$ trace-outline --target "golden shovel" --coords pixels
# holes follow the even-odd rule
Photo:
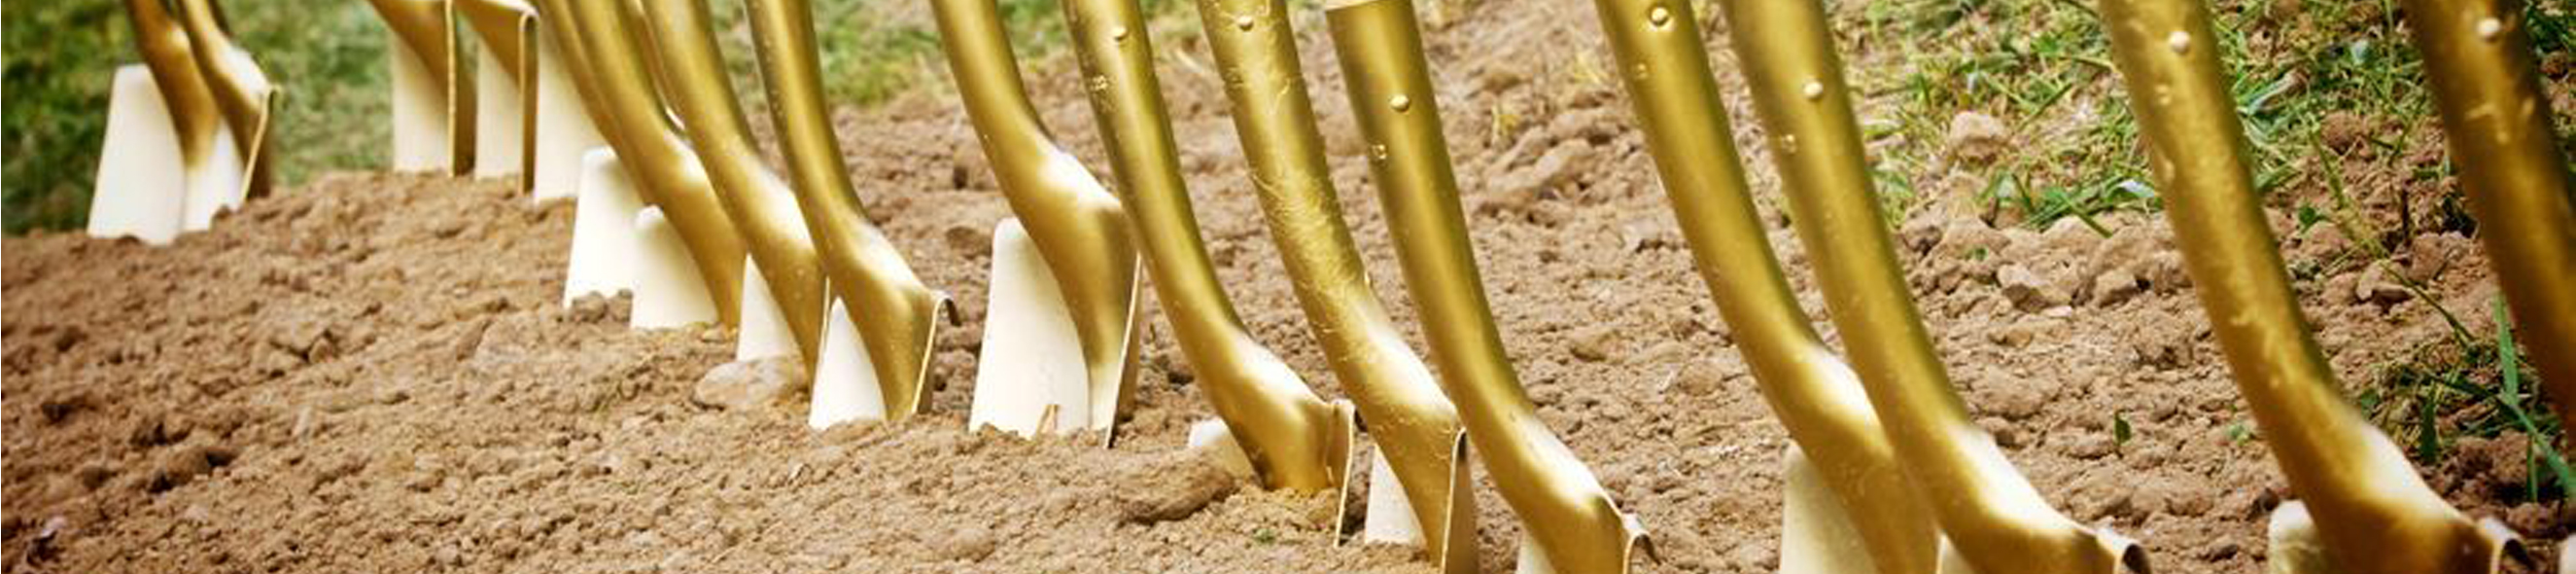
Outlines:
[[[2341,395],[2331,369],[2308,331],[2256,195],[2239,117],[2220,63],[2220,45],[2202,0],[2103,0],[2100,12],[2111,37],[2114,55],[2150,151],[2150,168],[2166,199],[2166,216],[2179,239],[2186,267],[2234,375],[2303,509],[2331,567],[2301,571],[2377,574],[2480,574],[2496,572],[2515,538],[2499,524],[2473,522],[2433,493],[2400,450]],[[2276,540],[2297,537],[2302,529],[2294,519],[2275,526]]]
[[[1141,271],[1121,203],[1077,159],[1052,140],[1026,96],[997,6],[990,0],[931,0],[942,43],[967,111],[1017,221],[1005,221],[995,235],[994,278],[983,352],[990,359],[979,365],[976,399],[969,426],[991,425],[1022,433],[1086,429],[1111,435],[1119,412],[1130,399],[1138,348],[1135,288]],[[1029,248],[999,243],[1025,237]],[[1050,417],[1054,428],[1037,428]],[[1083,393],[1063,392],[1079,384]]]
[[[1626,573],[1637,545],[1645,540],[1642,527],[1616,505],[1585,464],[1540,421],[1504,350],[1477,270],[1411,3],[1406,0],[1361,0],[1329,4],[1327,15],[1352,104],[1369,147],[1370,165],[1409,292],[1421,312],[1424,331],[1449,398],[1458,405],[1470,439],[1499,490],[1526,527],[1522,570],[1582,573]],[[1275,12],[1230,14],[1250,28],[1283,25],[1285,15]]]

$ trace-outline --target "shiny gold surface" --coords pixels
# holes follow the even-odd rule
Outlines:
[[[1879,573],[1927,574],[1937,571],[1939,533],[1929,510],[1910,483],[1857,375],[1820,339],[1783,276],[1754,203],[1695,18],[1673,14],[1684,5],[1668,0],[1596,0],[1597,9],[1620,68],[1628,69],[1626,89],[1695,262],[1772,410],[1811,460],[1826,486],[1843,504]],[[1739,29],[1735,42],[1780,42],[1784,35]],[[1778,4],[1812,4],[1811,0],[1780,0]]]
[[[371,5],[393,33],[414,55],[438,84],[448,110],[449,171],[455,174],[471,173],[475,161],[476,107],[472,77],[459,73],[462,63],[450,19],[451,0],[370,0]]]
[[[224,18],[215,0],[177,0],[181,26],[193,46],[190,52],[219,110],[232,130],[233,137],[244,158],[245,197],[262,197],[269,192],[272,178],[267,141],[276,99],[282,96],[247,50],[237,45],[224,26]]]
[[[2510,302],[2518,339],[2528,348],[2562,420],[2576,420],[2576,193],[2549,119],[2551,105],[2540,86],[2523,3],[2511,0],[2408,0],[2405,11],[2440,109],[2457,175],[2480,225],[2478,232]]]
[[[1093,427],[1106,431],[1113,427],[1116,413],[1130,400],[1137,350],[1135,295],[1140,269],[1121,202],[1071,155],[1052,140],[1027,97],[994,0],[931,0],[942,43],[970,119],[1009,204],[1053,272],[1072,313],[1093,386]]]
[[[1374,292],[1340,208],[1298,59],[1294,33],[1286,23],[1284,3],[1272,0],[1203,0],[1199,5],[1207,40],[1224,75],[1234,123],[1249,163],[1267,223],[1313,335],[1344,388],[1354,399],[1371,435],[1406,492],[1424,534],[1426,551],[1448,572],[1476,569],[1474,498],[1457,482],[1465,476],[1464,425],[1427,365],[1412,350]],[[1250,17],[1257,25],[1247,28],[1237,25],[1237,16]]]
[[[1090,100],[1107,146],[1130,222],[1178,344],[1190,361],[1209,400],[1229,428],[1266,486],[1302,490],[1330,489],[1341,484],[1350,460],[1346,440],[1352,432],[1334,406],[1318,398],[1292,368],[1245,330],[1204,249],[1180,169],[1170,125],[1153,68],[1153,52],[1141,10],[1133,0],[1062,0],[1078,61],[1089,80]]]
[[[682,237],[714,302],[722,324],[739,325],[745,245],[721,203],[707,172],[676,132],[646,66],[642,38],[625,26],[628,18],[620,3],[577,0],[540,0],[540,13],[548,28],[566,36],[567,55],[576,67],[576,77],[595,94],[594,119],[649,204],[661,208]]]
[[[519,109],[515,110],[522,118],[520,138],[521,162],[519,173],[530,176],[520,178],[521,192],[531,191],[535,183],[538,122],[536,116],[538,108],[537,91],[538,74],[537,47],[538,18],[534,7],[521,0],[454,0],[451,11],[476,31],[483,49],[491,52],[496,60],[504,66],[504,72],[514,80],[519,96]]]
[[[1329,7],[1327,15],[1353,107],[1370,150],[1371,167],[1409,292],[1421,313],[1424,332],[1449,397],[1458,405],[1472,442],[1498,488],[1557,572],[1610,573],[1627,571],[1634,546],[1644,535],[1610,498],[1588,467],[1541,422],[1504,351],[1475,263],[1412,6],[1408,0],[1363,0]],[[1255,28],[1284,21],[1275,14],[1253,19]]]
[[[212,155],[223,119],[204,76],[199,71],[189,38],[160,0],[126,0],[125,4],[135,35],[138,51],[152,75],[170,113],[182,154],[183,170],[191,180],[211,181],[216,166]]]
[[[2397,447],[2339,394],[2333,373],[2306,328],[2255,191],[2242,130],[2221,64],[2207,6],[2200,0],[2102,0],[2100,11],[2150,155],[2150,167],[2166,201],[2167,218],[2177,234],[2187,270],[2239,385],[2295,493],[2305,502],[2334,562],[2345,572],[2376,574],[2492,573],[2508,540],[2480,528],[2430,490]]]
[[[1827,21],[1817,1],[1723,1],[1757,113],[1763,121],[1799,237],[1808,248],[1832,318],[1840,329],[1854,366],[1916,491],[1962,557],[1982,573],[2109,573],[2123,568],[2146,571],[2145,554],[2124,539],[2094,531],[2059,513],[2020,475],[1989,436],[1971,422],[1918,315],[1867,171],[1867,160]]]
[[[787,182],[765,164],[741,109],[717,44],[704,0],[645,0],[642,21],[648,24],[652,47],[665,64],[666,94],[698,158],[713,180],[717,197],[750,251],[809,367],[819,358],[821,327],[826,311],[823,268],[794,194]]]
[[[899,421],[926,408],[924,397],[941,306],[945,296],[925,286],[890,239],[870,222],[851,184],[832,125],[829,104],[824,100],[812,12],[808,0],[749,0],[749,17],[764,81],[768,87],[773,122],[786,156],[797,201],[818,250],[831,293],[842,299],[872,362],[889,420]]]

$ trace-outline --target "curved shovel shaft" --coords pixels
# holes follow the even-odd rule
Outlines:
[[[1928,508],[1917,496],[1856,374],[1818,337],[1782,274],[1750,192],[1695,18],[1677,14],[1682,5],[1663,0],[1598,0],[1597,7],[1620,68],[1636,70],[1626,76],[1629,97],[1698,268],[1773,411],[1804,451],[1818,479],[1841,501],[1878,572],[1885,574],[1929,574],[1937,568],[1939,534]],[[1756,34],[1738,32],[1737,42],[1750,41]]]
[[[2229,364],[2290,484],[2315,516],[2318,531],[2337,564],[2348,572],[2469,574],[2492,572],[2507,541],[2492,535],[2449,506],[2419,478],[2400,450],[2339,394],[2331,369],[2309,334],[2255,192],[2240,123],[2220,63],[2216,38],[2203,0],[2103,0],[2101,10],[2117,62],[2150,151],[2151,169],[2167,200],[2166,214],[2178,237],[2187,268]]]
[[[1420,357],[1411,349],[1373,291],[1331,183],[1322,143],[1297,56],[1294,34],[1280,18],[1274,26],[1240,26],[1240,19],[1286,13],[1285,3],[1271,0],[1204,0],[1198,5],[1212,53],[1229,80],[1224,85],[1266,220],[1310,329],[1337,377],[1352,398],[1413,508],[1427,549],[1449,572],[1475,569],[1473,498],[1453,484],[1466,473],[1462,451],[1464,428],[1456,411]]]
[[[512,79],[518,91],[518,114],[522,128],[519,134],[520,173],[528,176],[521,179],[521,191],[532,191],[536,185],[538,137],[538,59],[537,14],[534,7],[521,0],[452,0],[455,15],[476,31],[482,46],[503,68],[503,72]]]
[[[129,18],[133,27],[138,49],[160,92],[172,118],[181,152],[183,169],[190,180],[212,179],[217,169],[213,156],[223,117],[218,109],[205,75],[200,72],[189,37],[160,0],[125,0]]]
[[[1520,517],[1550,565],[1560,572],[1611,573],[1627,571],[1633,546],[1643,535],[1612,501],[1587,466],[1540,421],[1504,352],[1476,267],[1411,4],[1405,0],[1362,0],[1326,9],[1352,103],[1370,150],[1371,166],[1410,294],[1420,310],[1433,361],[1443,374],[1448,396],[1458,405],[1474,445],[1506,501]],[[1285,23],[1276,16],[1254,21],[1254,27]]]
[[[725,69],[704,0],[645,0],[642,21],[648,24],[652,47],[665,67],[665,91],[699,161],[713,178],[716,195],[755,261],[808,368],[820,357],[821,324],[826,308],[823,271],[812,240],[788,184],[764,163]]]
[[[1077,159],[1052,141],[1028,100],[994,0],[931,0],[943,45],[967,111],[1013,212],[1017,215],[1050,268],[1068,304],[1086,361],[1093,392],[1093,428],[1108,431],[1131,394],[1136,356],[1135,296],[1139,258],[1128,234],[1122,205]]]
[[[2518,339],[2531,350],[2527,355],[2539,368],[2561,420],[2576,420],[2576,192],[2549,119],[2550,105],[2534,65],[2530,31],[2521,2],[2510,0],[2409,0],[2406,13],[2416,43],[2421,49],[2462,188],[2466,191],[2480,227],[2478,231],[2511,305]]]
[[[244,156],[244,197],[260,197],[268,193],[272,176],[266,147],[275,101],[281,94],[250,54],[235,43],[223,26],[224,18],[215,0],[178,0],[181,25],[193,45],[190,53],[231,130],[236,144]]]
[[[1764,122],[1797,230],[1809,250],[1833,319],[1841,329],[1854,365],[1909,477],[1945,533],[1969,563],[1984,572],[2109,573],[2124,567],[2145,571],[2144,554],[2122,539],[2091,531],[2055,510],[2013,467],[1989,436],[1971,423],[1916,310],[1866,169],[1866,158],[1822,5],[1812,0],[1770,1],[1731,0],[1723,2],[1758,114]]]
[[[591,87],[599,105],[591,106],[600,128],[640,187],[647,203],[661,209],[681,235],[724,325],[740,325],[745,252],[743,241],[717,197],[706,171],[676,134],[658,94],[637,33],[628,29],[621,1],[541,0],[541,13],[551,28],[575,40],[565,42],[568,59],[578,68],[575,76]]]
[[[1267,487],[1320,491],[1340,486],[1348,463],[1347,438],[1351,432],[1333,407],[1316,396],[1294,370],[1245,330],[1205,252],[1181,173],[1168,119],[1152,67],[1152,51],[1142,13],[1133,0],[1062,0],[1080,64],[1091,81],[1091,102],[1108,147],[1129,216],[1178,343],[1191,362],[1211,402]]]
[[[772,118],[784,149],[797,201],[816,246],[833,295],[841,298],[872,363],[889,420],[900,420],[925,409],[924,395],[942,296],[926,287],[891,241],[868,218],[847,175],[822,91],[812,11],[807,0],[749,0],[750,18],[763,77],[771,97]]]

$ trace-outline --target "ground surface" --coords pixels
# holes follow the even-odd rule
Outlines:
[[[1188,423],[1211,415],[1163,327],[1150,336],[1142,396],[1115,449],[1063,439],[1028,442],[961,428],[977,357],[990,226],[1008,213],[950,93],[931,89],[840,120],[864,200],[930,283],[957,295],[967,324],[942,334],[935,414],[906,424],[807,432],[801,406],[726,411],[693,404],[692,386],[730,354],[724,330],[628,331],[619,301],[558,305],[572,209],[528,206],[509,183],[344,173],[259,203],[168,249],[54,234],[5,242],[4,519],[6,568],[19,572],[770,571],[1421,571],[1405,550],[1334,544],[1329,500],[1251,491],[1175,451]],[[1660,540],[1659,572],[1767,572],[1775,568],[1783,432],[1769,415],[1694,271],[1619,95],[1601,77],[1593,14],[1585,3],[1497,0],[1443,14],[1429,36],[1475,238],[1507,344],[1542,415]],[[1897,225],[1918,298],[1965,400],[2040,490],[2071,516],[2142,539],[2161,572],[2256,572],[2264,554],[2263,519],[2286,490],[2217,353],[2159,217],[2127,211],[2098,216],[2108,238],[2071,218],[2041,231],[1981,202],[1978,183],[1961,183],[1979,140],[1944,147],[1936,170],[1910,175],[1916,208]],[[2475,337],[2491,337],[2495,290],[2476,242],[2445,226],[2385,225],[2360,242],[2285,208],[2275,218],[2311,321],[2346,384],[2380,405],[2392,366],[2421,364],[2454,338],[2436,303]],[[1311,341],[1259,216],[1206,48],[1179,34],[1165,43],[1164,77],[1209,246],[1246,320],[1329,398],[1343,395]],[[2566,535],[2568,520],[2555,503],[2525,503],[2524,443],[2510,434],[2449,438],[2427,477],[2455,503],[2547,541]],[[1308,17],[1305,56],[1344,203],[1382,294],[1411,323],[1329,49]],[[1033,66],[1032,85],[1051,125],[1097,167],[1100,150],[1068,61]],[[2381,171],[2355,170],[2356,222],[2414,221],[2430,199]],[[1519,527],[1487,488],[1479,538],[1488,571],[1508,571]],[[1766,205],[1778,204],[1751,110],[1738,97],[1729,104]],[[1811,310],[1820,309],[1798,242],[1775,215],[1771,237]],[[2423,117],[2390,124],[2408,149],[2440,145]],[[1721,39],[1715,40],[1722,83],[1740,93]]]

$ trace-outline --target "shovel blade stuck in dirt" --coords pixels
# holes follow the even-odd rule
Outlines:
[[[574,226],[567,262],[563,302],[568,305],[583,296],[596,295],[605,297],[636,289],[641,266],[652,262],[641,256],[636,216],[644,206],[625,168],[619,164],[614,150],[600,146],[584,156],[575,207]]]
[[[457,35],[451,25],[451,0],[369,0],[393,37],[387,55],[391,78],[391,139],[388,158],[393,171],[420,173],[464,173],[474,169],[477,138],[473,78],[459,73],[463,64]]]
[[[2369,574],[2485,574],[2495,572],[2516,543],[2509,531],[2483,527],[2452,507],[2418,475],[2402,450],[2342,395],[2332,368],[2308,330],[2260,202],[2231,85],[2222,69],[2219,42],[2205,0],[2102,0],[2099,11],[2111,36],[2113,55],[2150,154],[2150,169],[2166,202],[2166,217],[2178,238],[2185,266],[2235,378],[2289,484],[2310,515],[2326,561],[2346,572]]]
[[[703,282],[695,260],[677,230],[657,207],[646,207],[638,212],[633,222],[634,264],[629,268],[634,282],[630,327],[644,329],[671,328],[700,323],[713,323],[719,320],[716,303]]]
[[[1055,318],[1017,319],[1003,317],[1003,309],[1059,313],[1078,337],[1065,341],[1028,342],[1051,353],[1072,345],[1082,352],[1089,402],[1078,414],[1088,428],[1110,435],[1120,411],[1131,398],[1139,349],[1137,289],[1142,271],[1122,202],[1048,132],[1028,98],[996,4],[991,0],[931,0],[940,38],[966,110],[981,145],[1031,251],[1047,263],[1043,268],[1060,297],[1060,309],[1034,299],[1026,305],[999,305],[1006,293],[995,287],[996,307],[988,310],[987,336],[994,336],[1004,320],[1020,324],[1052,323]],[[1057,383],[1043,383],[1052,402]],[[985,357],[1011,358],[987,348]],[[1023,265],[1005,271],[1022,272],[1031,268]],[[996,266],[1002,265],[1003,253],[995,253]]]
[[[1025,436],[1079,431],[1095,427],[1091,386],[1079,338],[1067,305],[1048,265],[1016,218],[1004,220],[996,226],[993,236],[991,270],[981,355],[987,358],[978,365],[968,422],[969,428],[991,427]]]
[[[192,185],[171,113],[150,71],[143,65],[120,66],[114,77],[105,136],[87,223],[87,234],[98,239],[131,236],[151,245],[169,244],[181,232]]]

